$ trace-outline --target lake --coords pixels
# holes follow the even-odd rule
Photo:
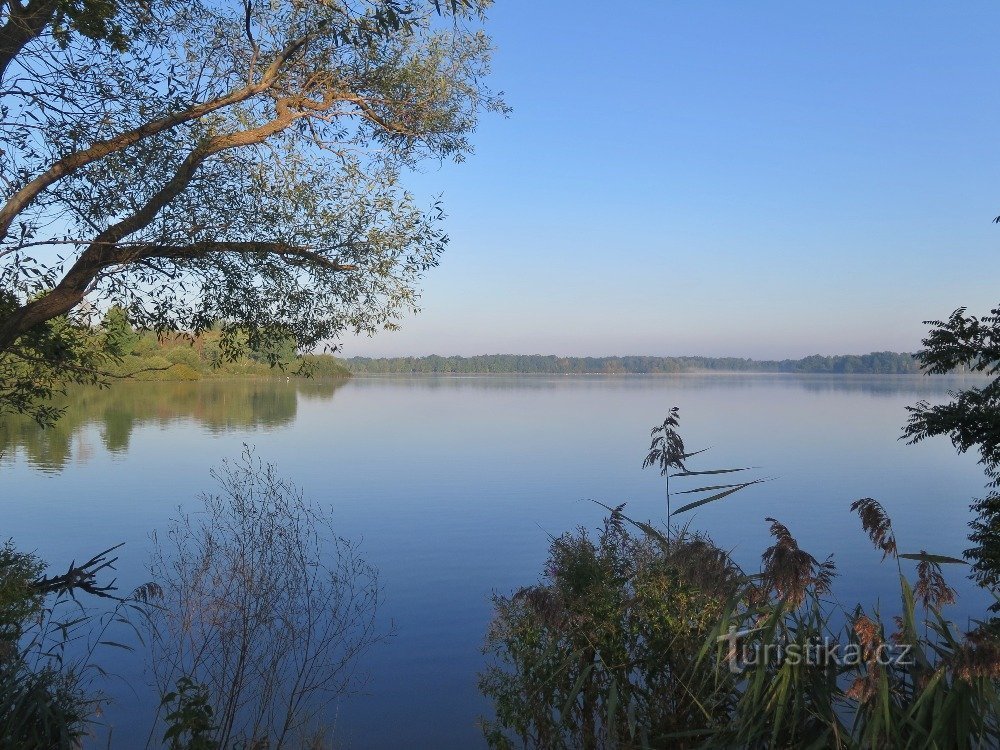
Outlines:
[[[600,523],[602,511],[591,499],[614,505],[625,502],[632,517],[663,519],[662,481],[655,471],[640,469],[652,428],[672,406],[680,407],[682,433],[689,449],[711,447],[696,467],[755,466],[755,475],[774,478],[684,517],[752,569],[770,542],[765,516],[785,522],[804,549],[821,558],[833,552],[840,574],[834,592],[840,602],[883,600],[890,609],[899,597],[894,565],[872,568],[879,560],[848,506],[860,496],[878,498],[893,517],[901,550],[960,555],[965,546],[970,502],[982,493],[985,480],[973,456],[958,456],[945,438],[910,446],[898,440],[909,403],[946,400],[948,389],[974,383],[973,379],[910,376],[795,376],[742,375],[356,378],[346,382],[264,380],[121,384],[109,390],[76,391],[63,422],[48,432],[18,420],[0,421],[0,535],[42,556],[57,570],[122,541],[118,578],[124,591],[144,581],[150,531],[163,528],[179,508],[196,509],[198,493],[215,489],[208,471],[249,444],[313,498],[332,507],[339,533],[360,542],[365,558],[379,568],[386,595],[385,613],[399,630],[393,642],[367,655],[362,666],[371,676],[366,693],[343,701],[336,715],[336,734],[346,746],[364,748],[460,748],[483,745],[475,720],[490,708],[475,690],[483,637],[491,615],[490,597],[539,580],[551,534]],[[152,707],[115,680],[107,688],[118,700],[105,719],[114,727],[114,746],[130,747],[146,741]],[[987,599],[955,570],[948,571],[961,596],[952,613],[957,623],[982,612]],[[120,673],[134,679],[138,660],[118,657]]]

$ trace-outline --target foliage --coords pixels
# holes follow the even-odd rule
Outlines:
[[[4,3],[0,10],[0,77],[4,77],[10,64],[26,44],[48,29],[57,45],[65,47],[73,36],[81,36],[96,42],[104,42],[114,49],[125,51],[127,38],[134,30],[134,25],[143,21],[142,4],[125,0],[32,0],[26,3],[16,2]]]
[[[765,361],[735,358],[625,356],[617,357],[564,357],[537,355],[485,355],[469,357],[443,356],[384,358],[351,357],[343,361],[352,372],[358,374],[651,374],[664,374],[688,372],[758,372],[828,374],[914,374],[919,371],[911,355],[888,352],[880,352],[863,355],[812,356],[797,360]]]
[[[297,354],[292,338],[276,339],[262,350],[249,347],[240,355],[223,352],[220,344],[223,334],[217,327],[196,336],[180,333],[160,335],[150,331],[136,331],[122,308],[116,306],[107,310],[98,329],[66,317],[51,321],[20,340],[14,350],[0,356],[0,385],[0,414],[6,409],[12,412],[5,420],[17,424],[25,414],[40,425],[51,427],[66,408],[68,386],[76,384],[105,386],[124,379],[148,381],[195,381],[203,378],[252,376],[257,377],[346,377],[350,374],[339,360],[328,354]],[[33,346],[33,353],[26,353],[25,346]],[[0,444],[4,429],[0,422]]]
[[[103,345],[106,351],[113,357],[119,358],[133,353],[134,347],[138,343],[139,337],[133,328],[125,311],[120,306],[112,306],[105,315],[101,324],[104,336]]]
[[[102,382],[102,370],[108,359],[100,343],[85,324],[72,315],[64,315],[45,322],[18,339],[9,349],[0,352],[0,417],[5,418],[12,414],[26,415],[40,424],[51,424],[58,415],[59,409],[52,404],[53,399],[65,395],[67,386],[73,384],[98,384]],[[0,288],[0,318],[16,306],[15,298]]]
[[[1000,587],[1000,307],[981,318],[967,314],[965,308],[959,308],[945,321],[924,321],[933,327],[922,343],[924,347],[916,356],[927,374],[946,372],[959,367],[990,376],[991,380],[981,387],[974,387],[951,393],[950,403],[933,405],[924,400],[908,408],[910,415],[904,434],[912,444],[933,436],[947,435],[960,453],[976,448],[989,481],[989,494],[972,505],[976,518],[971,525],[970,540],[976,545],[965,552],[972,563],[972,574],[981,583],[995,588]]]
[[[89,675],[97,668],[93,660],[96,647],[130,648],[106,637],[113,626],[127,626],[137,633],[128,616],[138,612],[144,616],[148,594],[156,588],[148,584],[122,600],[114,596],[114,582],[105,585],[97,580],[100,573],[114,569],[110,549],[79,565],[71,564],[64,574],[44,575],[45,565],[34,555],[17,551],[9,540],[0,550],[0,747],[76,748],[92,726],[96,712],[103,701],[89,689]],[[78,598],[81,593],[115,601],[113,610],[100,614],[87,610]]]
[[[922,552],[899,554],[889,518],[878,503],[868,498],[853,504],[876,547],[899,568],[901,603],[893,628],[888,628],[877,611],[866,611],[860,604],[851,612],[840,611],[827,597],[830,571],[792,564],[788,570],[773,557],[761,574],[767,597],[752,596],[762,590],[750,580],[740,599],[734,599],[716,635],[718,652],[733,645],[726,633],[743,633],[738,647],[742,653],[765,654],[748,665],[731,714],[711,728],[706,744],[729,746],[903,747],[994,747],[1000,739],[1000,699],[996,681],[1000,673],[1000,640],[985,622],[964,636],[943,616],[943,608],[954,601],[954,593],[945,583],[940,565],[963,561]],[[776,582],[791,576],[800,578],[799,597],[785,595]],[[916,581],[911,585],[898,561],[918,560]],[[830,644],[840,644],[842,651],[834,651]]]
[[[1000,741],[1000,633],[994,621],[982,622],[964,635],[942,613],[955,600],[941,567],[964,561],[940,555],[899,552],[891,521],[878,501],[866,497],[851,504],[873,544],[899,571],[901,601],[892,627],[862,604],[846,611],[828,597],[835,570],[831,557],[821,562],[800,547],[787,526],[767,518],[775,543],[762,553],[760,572],[746,574],[707,539],[683,531],[671,540],[649,523],[635,522],[615,507],[595,542],[584,530],[553,540],[543,583],[495,599],[495,615],[485,645],[494,660],[480,678],[480,689],[494,702],[494,717],[482,723],[490,747],[584,748],[727,747],[946,748],[995,747]],[[915,582],[904,574],[903,561],[916,562]],[[676,444],[667,457],[684,455]]]
[[[207,691],[187,676],[177,679],[175,690],[164,695],[161,701],[161,707],[167,709],[165,717],[167,727],[162,739],[170,750],[215,750],[219,747],[211,738],[216,729],[213,722],[214,713],[208,699]]]
[[[161,335],[146,331],[136,333],[134,343],[128,344],[128,352],[108,360],[104,367],[103,375],[106,380],[127,379],[164,381],[183,380],[198,380],[202,378],[244,376],[267,377],[348,377],[350,373],[341,361],[329,354],[297,354],[293,339],[274,340],[262,349],[247,347],[240,352],[223,352],[221,344],[223,333],[218,330],[209,330],[198,335],[173,334]]]
[[[328,515],[303,497],[302,492],[246,449],[241,459],[212,473],[220,484],[220,494],[204,495],[204,514],[179,516],[163,538],[157,538],[151,574],[163,586],[151,640],[152,670],[165,703],[172,706],[167,718],[171,738],[197,733],[206,747],[283,747],[307,737],[317,722],[326,727],[330,704],[361,685],[356,663],[362,654],[391,635],[380,628],[376,614],[382,597],[376,571],[359,556],[356,546],[333,533]]]
[[[318,378],[342,378],[349,377],[351,373],[341,361],[329,355],[323,354],[307,354],[300,358],[298,367],[295,371],[296,374]]]
[[[487,638],[486,650],[494,655],[493,663],[480,679],[480,689],[494,701],[495,719],[484,722],[484,732],[491,747],[511,747],[516,741],[526,746],[544,748],[615,747],[631,736],[652,747],[664,746],[667,737],[700,723],[705,705],[715,695],[688,691],[704,640],[713,631],[737,585],[739,571],[728,557],[703,537],[681,534],[668,542],[663,536],[630,535],[620,508],[614,510],[595,540],[584,528],[553,540],[543,583],[520,590],[510,597],[494,596],[495,617]]]
[[[420,280],[437,262],[446,244],[439,204],[423,209],[401,183],[401,176],[423,159],[462,159],[471,149],[469,138],[482,111],[507,111],[501,100],[484,86],[492,45],[479,27],[487,0],[297,2],[76,0],[28,3],[39,11],[30,24],[11,3],[0,28],[0,59],[4,53],[4,29],[24,32],[0,78],[0,174],[4,187],[0,204],[0,358],[32,353],[56,375],[67,375],[66,361],[30,341],[47,335],[48,325],[89,302],[96,306],[119,305],[141,330],[203,332],[219,325],[221,353],[229,360],[257,351],[273,365],[291,336],[300,352],[349,332],[373,334],[416,308]],[[11,372],[0,370],[0,396],[22,409],[30,393],[14,388]]]
[[[893,629],[888,628],[877,611],[842,611],[827,597],[834,568],[804,552],[782,524],[771,521],[776,544],[763,555],[761,572],[747,576],[706,539],[683,535],[668,546],[644,524],[638,534],[626,533],[616,508],[595,545],[583,531],[554,540],[544,583],[495,600],[495,618],[486,641],[495,661],[479,680],[482,691],[494,701],[495,718],[483,723],[490,747],[837,747],[842,748],[993,747],[1000,741],[1000,640],[992,624],[984,623],[962,636],[941,612],[954,599],[939,566],[960,561],[924,553],[889,555],[893,560],[918,559],[917,580],[911,584],[900,569],[901,608]],[[776,547],[798,554],[774,554]]]

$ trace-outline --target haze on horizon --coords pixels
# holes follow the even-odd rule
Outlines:
[[[420,198],[443,197],[451,242],[442,263],[425,280],[421,314],[405,319],[402,331],[342,342],[344,356],[468,355],[490,353],[701,355],[777,359],[823,354],[916,350],[926,328],[921,321],[946,316],[959,305],[984,314],[998,301],[990,280],[998,269],[1000,194],[995,190],[1000,104],[992,94],[1000,53],[994,39],[1000,6],[984,2],[950,5],[892,3],[809,6],[772,1],[751,4],[635,3],[624,13],[562,0],[542,4],[505,0],[491,10],[490,30],[497,46],[493,80],[515,110],[510,118],[486,117],[475,137],[476,152],[465,164],[434,166],[411,178]]]

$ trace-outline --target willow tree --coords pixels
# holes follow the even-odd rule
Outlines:
[[[95,378],[94,359],[69,331],[82,308],[119,305],[138,328],[195,332],[221,324],[227,352],[245,346],[267,351],[270,342],[292,336],[301,351],[349,332],[367,334],[396,326],[402,313],[416,309],[419,279],[437,263],[446,243],[440,205],[421,207],[400,181],[422,159],[463,159],[479,114],[505,106],[484,84],[491,44],[480,28],[487,0],[422,0],[236,0],[33,2],[0,2],[0,47],[9,51],[0,86],[0,408],[30,409],[33,398],[47,395],[64,380]],[[3,47],[4,31],[32,6],[49,9],[17,45]],[[68,12],[91,5],[94,15]]]

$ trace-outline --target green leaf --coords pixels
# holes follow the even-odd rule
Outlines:
[[[729,473],[744,471],[756,467],[743,467],[739,468],[700,471],[690,471],[680,472],[670,476],[676,477],[700,475],[707,475]]]
[[[573,705],[593,667],[593,664],[588,664],[583,670],[577,679],[565,703],[561,714],[560,715],[561,721],[565,721]]]
[[[736,492],[748,486],[759,483],[762,480],[753,481],[738,485],[732,488],[688,504],[672,512],[672,516],[723,498]]]
[[[743,483],[737,483],[735,484],[719,485],[711,486],[707,486],[689,490],[675,492],[671,493],[672,495],[685,494],[722,489],[733,487],[743,486]]]
[[[897,555],[899,558],[913,560],[930,562],[938,564],[959,564],[968,565],[967,561],[958,558],[940,555],[925,553],[906,553]]]

